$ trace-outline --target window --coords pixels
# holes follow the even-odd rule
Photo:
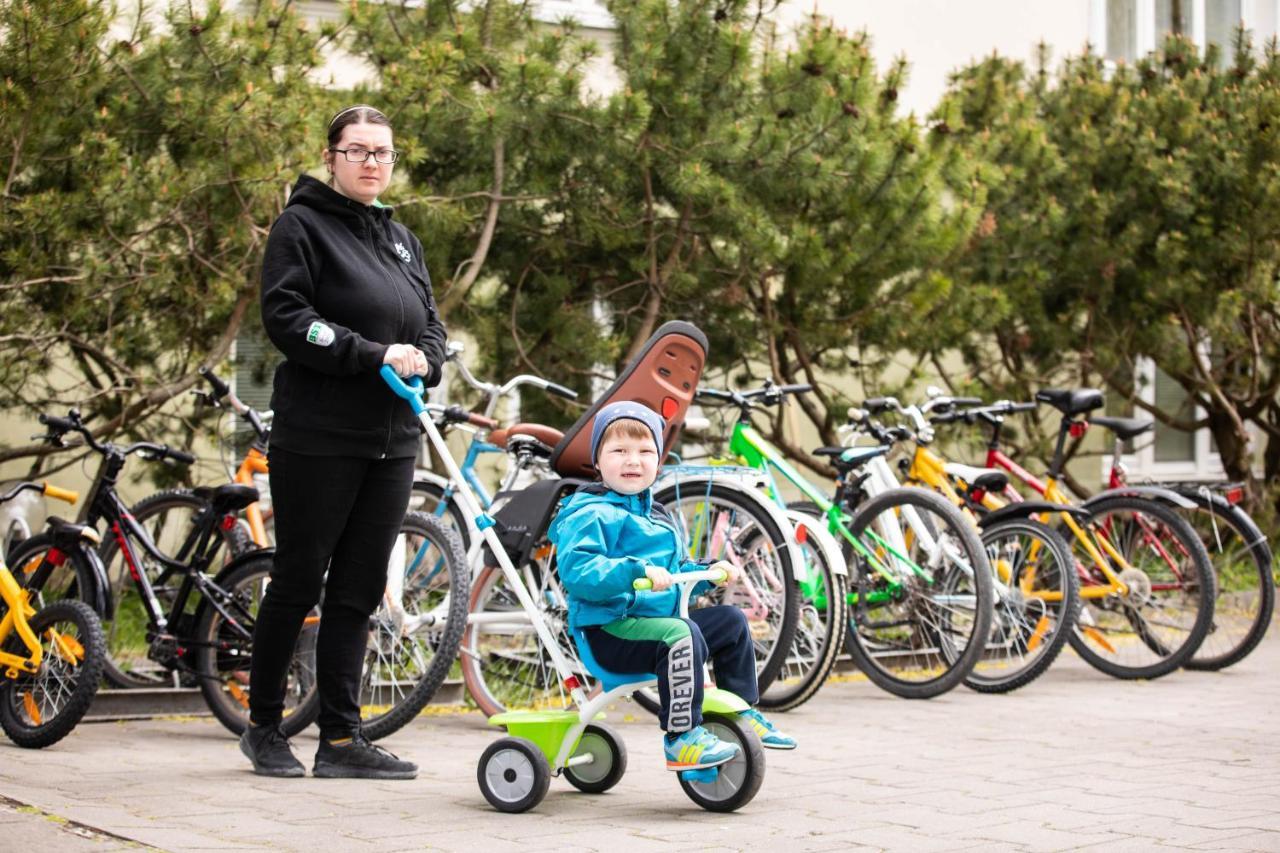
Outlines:
[[[1162,479],[1213,480],[1225,476],[1209,430],[1201,429],[1194,432],[1180,431],[1156,421],[1154,430],[1139,436],[1124,446],[1124,461],[1135,481],[1146,478]],[[1138,398],[1180,419],[1202,418],[1204,414],[1192,401],[1183,388],[1148,359],[1139,358],[1135,367]],[[1127,410],[1123,400],[1116,399],[1114,405],[1108,404],[1107,413],[1134,417],[1142,420],[1156,420],[1150,413],[1140,408]],[[1101,474],[1104,484],[1111,464],[1112,438],[1108,435],[1105,446]]]
[[[1164,37],[1171,33],[1183,34],[1202,47],[1210,43],[1219,44],[1223,63],[1232,62],[1235,31],[1240,24],[1254,31],[1256,44],[1275,35],[1280,24],[1280,2],[1276,0],[1092,0],[1090,7],[1090,38],[1096,50],[1100,50],[1108,61],[1131,63],[1156,48]]]
[[[534,7],[537,20],[554,23],[567,18],[573,18],[582,27],[597,29],[614,29],[614,21],[600,0],[540,0]]]

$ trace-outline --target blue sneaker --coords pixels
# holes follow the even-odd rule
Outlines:
[[[763,747],[774,749],[788,750],[797,748],[797,741],[779,730],[762,714],[754,708],[749,708],[748,710],[740,712],[739,717],[745,721],[756,733],[760,738]]]
[[[714,767],[732,760],[739,753],[739,747],[735,744],[724,742],[700,725],[688,731],[680,733],[674,738],[664,737],[664,747],[667,769],[674,771],[696,770]]]

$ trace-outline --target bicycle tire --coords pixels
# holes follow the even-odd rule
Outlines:
[[[145,632],[148,616],[138,590],[120,556],[119,542],[108,534],[98,550],[106,573],[113,611],[111,619],[102,619],[107,642],[107,658],[104,676],[113,687],[128,689],[156,687],[170,683],[172,670],[148,659],[144,644],[141,655],[129,656],[128,649],[138,646],[138,638]],[[186,562],[190,556],[169,552],[170,543],[176,547],[185,540],[194,519],[210,505],[188,488],[162,490],[138,501],[130,509],[130,514],[144,528],[164,555]],[[229,528],[218,527],[218,539],[214,545],[209,573],[216,575],[231,559],[257,547],[243,527],[237,524]],[[154,572],[149,578],[157,599],[166,610],[178,592],[183,576],[174,574],[171,582],[158,583]],[[187,618],[193,621],[196,603],[192,602]],[[175,516],[171,524],[169,514],[176,511],[190,515]],[[145,552],[138,554],[146,562],[148,558]]]
[[[422,631],[406,638],[395,614],[389,609],[386,597],[371,619],[370,637],[360,684],[361,730],[372,741],[389,736],[417,717],[442,685],[458,655],[469,607],[469,570],[457,534],[438,518],[421,512],[408,512],[401,526],[401,536],[410,537],[405,543],[413,558],[406,565],[404,605],[417,611],[413,615],[441,610],[444,623],[432,622]],[[397,667],[418,668],[427,653],[431,656],[424,671],[410,671],[407,676],[411,686],[403,693],[397,687],[405,676]],[[446,581],[443,589],[430,583],[441,576]],[[366,715],[366,709],[385,706],[387,710]],[[411,587],[419,593],[410,600]],[[384,688],[390,691],[389,697],[382,694]],[[434,548],[435,560],[427,549]]]
[[[966,687],[982,693],[1007,693],[1031,683],[1046,671],[1057,658],[1074,628],[1080,604],[1073,559],[1069,545],[1048,525],[1030,518],[1013,518],[993,525],[982,531],[981,538],[994,568],[998,566],[995,557],[1006,562],[1012,581],[1023,573],[1030,549],[1034,578],[1041,580],[1035,592],[1058,592],[1062,597],[1058,603],[1035,597],[1031,589],[1018,589],[1015,594],[996,599],[990,639],[983,658],[965,680]],[[1004,662],[1008,657],[994,659],[993,648],[1007,648],[1020,654],[1040,652],[1019,667]],[[1053,562],[1046,578],[1045,563],[1036,555],[1036,548],[1028,549],[1020,538],[1027,538],[1043,544]],[[1010,536],[1020,537],[1019,541],[1000,546]]]
[[[1180,514],[1190,522],[1204,544],[1214,570],[1216,589],[1213,621],[1203,642],[1184,665],[1186,669],[1215,671],[1234,665],[1249,655],[1266,635],[1274,612],[1275,582],[1273,575],[1273,555],[1261,530],[1241,508],[1216,495],[1205,496],[1198,491],[1180,493],[1197,505],[1197,510],[1181,510]],[[1243,631],[1230,633],[1226,647],[1216,642],[1222,625],[1241,609],[1245,609],[1248,625]],[[1225,538],[1217,527],[1225,525],[1233,535]],[[1256,611],[1251,600],[1256,595]]]
[[[411,502],[421,500],[420,506],[415,508],[412,502],[410,508],[438,519],[456,531],[464,554],[468,553],[471,543],[471,534],[466,515],[457,501],[445,500],[443,487],[434,482],[426,480],[415,480],[412,486]],[[436,512],[441,502],[446,503],[443,517]]]
[[[41,608],[29,621],[29,626],[45,647],[39,673],[11,679],[0,676],[0,727],[16,745],[26,748],[42,748],[52,745],[68,735],[82,719],[92,703],[100,684],[105,657],[105,639],[96,613],[82,601],[63,599]],[[79,663],[72,662],[68,668],[65,653],[53,648],[47,632],[58,624],[74,626],[77,641],[84,654]],[[38,689],[40,681],[59,677],[59,688],[52,697],[50,691]],[[23,654],[26,648],[15,635],[8,645],[15,654]],[[50,716],[45,712],[49,706],[42,700],[56,701],[65,698],[64,702]],[[69,669],[74,669],[70,691],[65,688],[67,679],[58,676]],[[35,699],[37,691],[43,695],[41,700]]]
[[[729,603],[748,611],[749,622],[753,622],[753,636],[756,640],[756,661],[759,692],[763,695],[777,677],[794,641],[801,595],[795,577],[788,536],[778,525],[760,497],[751,492],[692,477],[654,492],[653,500],[665,506],[680,526],[684,515],[673,503],[678,490],[682,501],[712,499],[733,511],[730,521],[747,520],[752,524],[731,538],[740,552],[759,555],[744,566],[744,578],[754,584],[756,592],[771,586],[781,598],[780,606],[771,609],[765,604],[763,620],[750,618],[761,615],[759,607],[746,607],[753,601],[741,594],[745,582],[713,590],[706,598],[712,603]],[[694,559],[721,559],[725,552],[723,547],[714,553],[704,553],[701,543],[685,543]],[[780,614],[771,638],[759,639],[761,621],[770,626],[769,615],[775,609]],[[762,559],[776,556],[776,574]],[[712,525],[707,525],[707,535],[712,536]],[[681,534],[690,527],[684,523]]]
[[[902,622],[889,626],[909,625],[908,646],[903,653],[908,666],[904,671],[917,671],[926,677],[916,680],[893,674],[885,664],[901,654],[888,643],[895,637],[892,631],[879,640],[871,629],[881,627],[868,618],[863,624],[861,603],[850,611],[846,644],[855,664],[875,685],[902,698],[925,699],[944,694],[963,682],[984,652],[991,622],[993,597],[992,576],[985,550],[973,525],[948,500],[933,492],[917,488],[894,488],[861,502],[848,525],[852,534],[862,542],[870,524],[884,513],[908,506],[926,510],[945,520],[953,539],[963,550],[962,558],[971,566],[971,573],[957,566],[929,584],[922,578],[910,579],[916,588],[927,583],[925,591],[937,596],[945,583],[954,586],[969,577],[973,591],[957,594],[964,602],[972,598],[971,631],[961,651],[917,614],[923,612],[918,607]],[[850,581],[851,596],[869,594],[879,578],[846,541],[846,558],[853,574]],[[958,608],[954,612],[943,609],[949,624],[966,614]],[[913,607],[926,596],[913,591],[909,602]],[[930,644],[937,644],[938,650],[930,651]],[[904,597],[898,600],[895,604],[909,601]],[[940,668],[942,673],[928,677]]]
[[[816,695],[830,674],[842,649],[847,621],[847,586],[843,575],[837,574],[819,549],[811,545],[801,544],[812,578],[810,591],[801,583],[802,600],[792,651],[772,685],[760,695],[759,705],[770,710],[785,711],[798,707]],[[820,520],[826,518],[818,507],[810,502],[789,503],[787,508],[797,510]]]
[[[1081,583],[1082,605],[1076,628],[1068,638],[1074,650],[1088,663],[1101,672],[1120,679],[1153,679],[1177,670],[1196,652],[1207,633],[1212,619],[1215,596],[1214,576],[1208,554],[1196,533],[1182,517],[1162,503],[1133,496],[1120,495],[1101,499],[1085,508],[1090,512],[1086,525],[1091,532],[1105,526],[1113,514],[1126,512],[1142,513],[1152,517],[1178,544],[1181,551],[1189,557],[1188,574],[1192,581],[1180,585],[1195,596],[1195,616],[1177,648],[1169,650],[1161,638],[1154,635],[1145,616],[1137,612],[1139,608],[1147,609],[1154,586],[1148,573],[1136,565],[1132,570],[1142,573],[1149,588],[1146,600],[1141,600],[1140,580],[1134,579],[1134,602],[1121,601],[1119,596],[1101,597],[1095,607],[1087,593],[1090,584]],[[1108,658],[1099,648],[1116,655],[1120,653],[1098,626],[1099,620],[1112,613],[1119,614],[1124,620],[1108,620],[1104,625],[1116,624],[1122,626],[1117,641],[1130,632],[1136,636],[1138,644],[1124,638],[1122,644],[1126,649],[1137,649],[1139,643],[1157,658],[1154,662],[1127,664]],[[1077,560],[1086,559],[1082,546],[1077,539],[1071,544]]]
[[[488,716],[511,710],[563,709],[572,706],[572,698],[534,631],[532,621],[517,601],[500,568],[490,566],[483,569],[473,582],[467,624],[460,651],[461,669],[468,694],[482,712]],[[562,595],[550,564],[539,563],[535,559],[518,568],[529,591],[574,673],[585,688],[592,680],[579,660],[576,648],[568,632],[566,607],[561,606]]]
[[[249,668],[252,657],[252,644],[230,632],[222,634],[223,618],[217,609],[202,599],[195,625],[195,669],[203,697],[214,716],[233,734],[242,734],[248,722]],[[315,646],[318,624],[313,612],[297,639],[287,675],[286,706],[280,727],[285,736],[293,736],[314,722],[320,710],[316,685]],[[253,621],[272,568],[273,553],[263,550],[228,568],[214,580],[228,596],[224,606],[236,608],[238,618],[252,635]]]

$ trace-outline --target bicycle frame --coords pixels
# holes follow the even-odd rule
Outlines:
[[[269,469],[266,455],[256,444],[249,449],[236,472],[233,482],[244,485],[255,486],[254,475],[268,475]],[[269,547],[271,543],[266,533],[265,524],[259,501],[255,501],[244,508],[245,518],[249,526],[251,538],[259,547]]]
[[[921,483],[937,491],[957,506],[970,521],[976,524],[977,520],[963,497],[957,491],[951,478],[946,471],[946,459],[922,444],[917,443],[907,474],[908,481]],[[1041,547],[1040,541],[1036,540],[1032,545],[1027,562],[1027,570],[1020,579],[1019,587],[1024,595],[1045,601],[1062,601],[1062,592],[1034,591],[1034,585],[1037,560]],[[996,561],[997,582],[1006,584],[1012,579],[1008,568],[1003,561]]]
[[[870,593],[867,604],[890,600],[903,579],[915,574],[931,584],[932,574],[906,556],[907,544],[900,527],[878,521],[879,532],[868,529],[867,535],[876,548],[883,549],[891,558],[888,564],[856,537],[847,525],[849,517],[818,488],[800,474],[753,426],[740,420],[735,425],[728,449],[751,468],[764,472],[770,482],[770,492],[776,496],[780,494],[774,474],[775,470],[817,505],[828,521],[828,531],[835,537],[843,538],[890,586],[889,590]],[[908,507],[903,510],[913,530],[931,555],[937,554],[937,544],[913,508]],[[891,470],[887,472],[888,480],[883,479],[885,472],[868,463],[872,480],[879,480],[872,494],[898,486]],[[846,596],[851,604],[859,603],[858,593],[851,592]],[[870,462],[879,462],[888,467],[881,457]]]
[[[1088,532],[1068,513],[1061,513],[1060,517],[1084,550],[1092,563],[1094,570],[1102,575],[1104,582],[1098,582],[1097,578],[1077,561],[1077,571],[1082,581],[1079,592],[1082,599],[1101,599],[1113,594],[1128,595],[1128,587],[1120,577],[1120,572],[1134,568],[1101,531],[1096,536]],[[1075,501],[1058,487],[1056,479],[1052,472],[1042,481],[1032,475],[994,445],[989,446],[986,461],[987,466],[1005,470],[1052,503],[1065,506],[1073,506]],[[1147,525],[1143,524],[1144,536],[1151,539],[1164,559],[1169,560],[1169,555],[1157,538],[1153,537]],[[1004,505],[1003,501],[988,494],[983,500],[984,505],[994,509]],[[1010,500],[1021,501],[1021,497],[1011,485],[1006,488],[1006,495]],[[1154,584],[1152,590],[1168,590],[1177,587],[1172,584]],[[1180,573],[1171,560],[1170,567],[1180,579]],[[1120,566],[1119,573],[1112,566]]]

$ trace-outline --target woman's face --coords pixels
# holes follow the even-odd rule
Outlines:
[[[366,205],[371,204],[385,189],[389,183],[394,165],[389,163],[378,163],[373,155],[361,162],[352,162],[347,159],[349,155],[357,160],[368,152],[392,151],[392,132],[388,126],[365,123],[357,123],[346,126],[338,143],[332,147],[350,153],[346,154],[326,148],[324,158],[332,173],[334,188],[345,196]]]

